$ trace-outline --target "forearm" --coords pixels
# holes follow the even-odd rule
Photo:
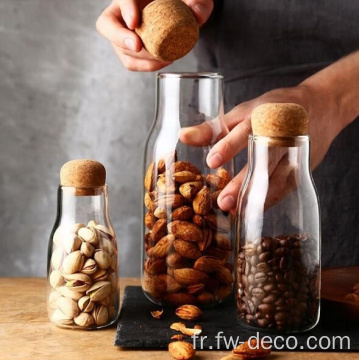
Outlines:
[[[341,59],[305,80],[301,85],[309,87],[312,90],[310,91],[315,97],[315,101],[321,103],[321,108],[326,109],[323,114],[328,114],[329,119],[334,119],[331,125],[333,127],[335,136],[355,119],[359,114],[359,52],[357,51]]]

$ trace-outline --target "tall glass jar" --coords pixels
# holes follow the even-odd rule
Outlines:
[[[319,204],[309,165],[309,136],[275,137],[253,136],[249,136],[249,165],[248,174],[240,195],[237,218],[237,229],[236,294],[238,319],[240,323],[246,327],[260,331],[267,330],[282,332],[297,332],[309,330],[318,323],[320,308],[320,221]]]
[[[108,189],[106,185],[89,187],[71,186],[59,186],[58,197],[57,216],[50,239],[48,249],[48,312],[51,322],[60,327],[75,329],[96,329],[111,325],[116,321],[119,313],[118,251],[116,237],[109,218],[108,199]],[[80,178],[87,176],[82,160],[76,160],[77,174]]]
[[[144,163],[143,251],[142,256],[142,287],[146,296],[156,304],[174,306],[185,304],[194,304],[209,306],[219,303],[232,292],[233,281],[231,219],[229,214],[218,209],[217,197],[233,175],[233,163],[229,162],[221,168],[213,170],[206,166],[206,158],[211,146],[228,132],[223,116],[223,101],[222,76],[212,73],[159,73],[157,77],[157,102],[155,119],[146,144]]]

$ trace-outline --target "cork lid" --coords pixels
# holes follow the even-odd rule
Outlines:
[[[194,15],[189,7],[181,0],[157,0],[149,3],[142,11],[141,25],[134,30],[141,39],[147,51],[158,60],[167,61],[174,61],[186,55],[195,45],[199,36],[199,27]]]
[[[63,165],[60,171],[60,180],[61,186],[66,187],[77,188],[75,195],[93,195],[97,192],[93,188],[101,187],[105,185],[106,176],[106,172],[105,168],[101,163],[94,160],[84,159],[78,159],[76,160],[72,160],[68,162]]]
[[[251,117],[251,122],[254,136],[255,135],[270,137],[286,137],[306,135],[308,134],[308,130],[309,120],[307,111],[300,105],[292,103],[268,103],[260,105],[253,110]]]

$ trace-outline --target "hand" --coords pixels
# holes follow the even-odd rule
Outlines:
[[[133,71],[156,71],[171,64],[171,62],[160,61],[151,56],[143,47],[141,39],[133,30],[139,25],[140,19],[140,11],[153,0],[113,0],[111,4],[105,9],[96,22],[96,26],[99,33],[109,40],[120,60],[127,69]],[[213,0],[183,0],[192,10],[200,26],[207,21],[213,9]]]

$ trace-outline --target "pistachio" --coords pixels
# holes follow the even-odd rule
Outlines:
[[[62,262],[64,255],[64,253],[62,249],[61,248],[56,248],[52,254],[51,261],[51,263],[53,268],[57,270],[59,270],[61,267]]]
[[[53,270],[51,273],[49,278],[50,284],[53,288],[56,288],[60,286],[64,283],[64,279],[60,271],[58,270]]]
[[[111,300],[109,296],[106,297],[100,301],[101,306],[102,305],[109,306],[111,302]]]
[[[94,256],[94,260],[96,261],[97,265],[100,269],[106,269],[110,266],[112,261],[111,257],[108,252],[105,251],[101,249],[97,249],[99,250],[96,250]]]
[[[102,281],[106,279],[108,275],[107,271],[102,269],[100,269],[98,268],[96,272],[91,276],[93,281],[96,282]]]
[[[116,248],[113,244],[112,241],[106,238],[100,238],[99,241],[98,246],[97,244],[98,249],[101,249],[105,251],[111,255],[115,253],[116,253]]]
[[[73,320],[72,317],[70,317],[64,314],[61,310],[57,309],[58,310],[55,310],[51,317],[51,321],[60,325],[69,325],[73,324]]]
[[[95,220],[91,220],[87,223],[87,227],[95,227],[100,224]]]
[[[93,227],[83,227],[85,228],[81,228],[78,232],[78,234],[82,240],[93,245],[96,245],[98,242],[98,237],[96,231]]]
[[[110,238],[110,239],[114,237],[114,234],[112,230],[107,227],[100,224],[99,224],[95,226],[96,230],[97,230],[104,234],[109,238]]]
[[[90,288],[92,282],[89,276],[85,274],[81,273],[75,273],[68,275],[64,275],[64,277],[67,283],[66,282],[66,287],[70,288],[72,290],[80,292],[85,291]]]
[[[95,261],[96,260],[91,259],[87,259],[84,264],[83,268],[82,268],[81,272],[85,274],[90,275],[95,273],[97,269],[97,265]]]
[[[84,313],[81,313],[76,317],[74,319],[75,324],[82,327],[88,327],[94,324],[94,319],[92,315],[82,312]]]
[[[95,303],[91,301],[90,296],[86,295],[82,297],[78,300],[78,306],[81,311],[87,313],[91,312],[93,310]]]
[[[71,289],[65,286],[62,286],[56,289],[63,295],[63,296],[74,300],[77,301],[83,296],[83,294],[79,292],[71,290]]]
[[[72,228],[72,232],[76,234],[77,235],[78,235],[78,231],[83,227],[85,227],[85,224],[81,223],[75,223]]]
[[[77,302],[69,298],[63,297],[59,297],[56,301],[59,310],[69,318],[72,318],[77,317],[80,311],[77,305]]]
[[[94,246],[89,243],[85,242],[82,242],[80,249],[81,252],[87,257],[91,257],[93,254],[95,249]]]
[[[81,239],[78,236],[74,234],[70,234],[64,238],[63,243],[64,248],[66,252],[67,253],[69,254],[74,251],[79,250],[80,247],[82,243]]]
[[[55,310],[57,309],[57,306],[56,301],[58,298],[62,296],[62,294],[60,292],[56,291],[52,291],[49,296],[49,298],[48,300],[50,309]]]
[[[109,313],[107,307],[102,305],[96,305],[92,313],[92,315],[95,321],[96,325],[100,326],[106,324],[109,318]]]
[[[75,251],[71,253],[64,259],[62,267],[63,273],[68,274],[72,274],[80,271],[82,268],[84,264],[84,258],[83,254],[79,251]]]
[[[107,281],[99,281],[92,285],[86,292],[87,295],[89,295],[91,300],[94,301],[100,301],[106,297],[111,293],[111,283]]]

